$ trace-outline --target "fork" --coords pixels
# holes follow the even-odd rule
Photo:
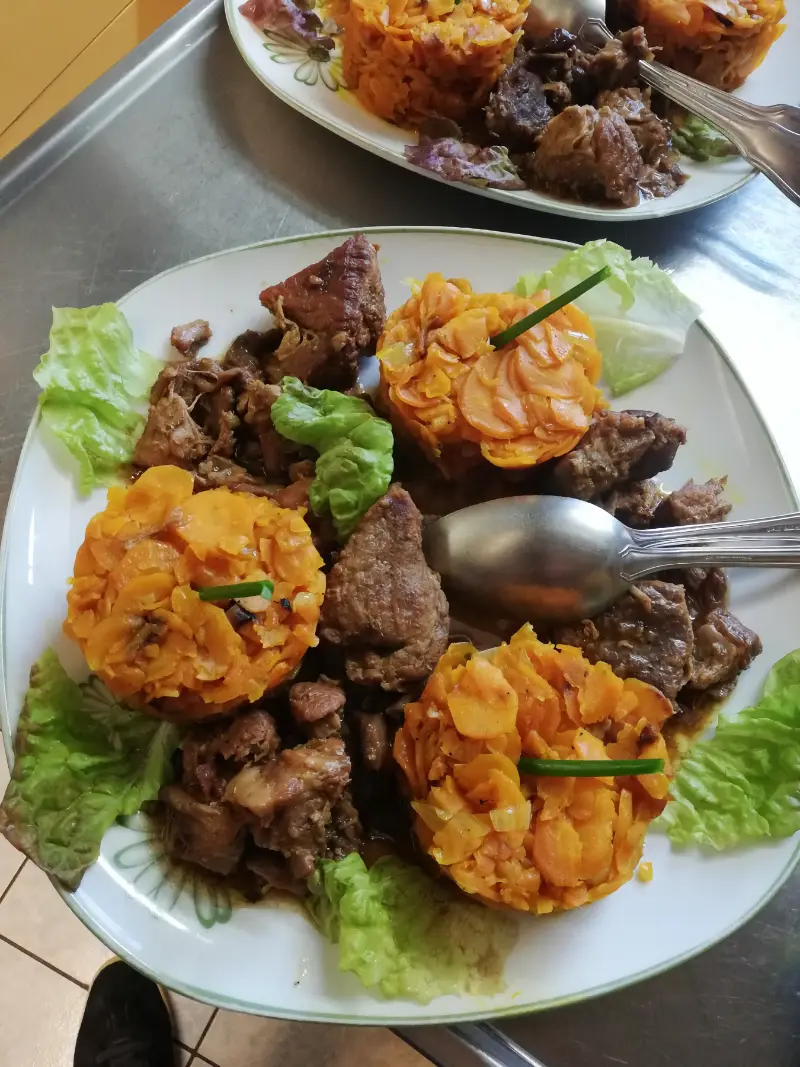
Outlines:
[[[644,81],[667,97],[708,122],[728,139],[751,165],[769,178],[787,197],[800,207],[800,108],[790,105],[756,105],[732,96],[657,62],[639,60],[639,71]],[[609,41],[615,38],[602,18],[588,17],[577,35],[591,44],[591,31]]]

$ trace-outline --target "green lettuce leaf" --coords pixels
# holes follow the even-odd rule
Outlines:
[[[366,988],[376,988],[384,997],[408,999],[425,1004],[438,995],[465,993],[488,996],[503,990],[503,967],[516,938],[517,924],[508,914],[474,903],[445,881],[434,881],[419,870],[393,857],[381,857],[369,870],[356,852],[338,861],[321,861],[311,881],[310,913],[323,934],[339,947],[339,968],[354,972]]]
[[[282,436],[297,443],[315,448],[320,453],[309,495],[310,506],[318,516],[331,514],[338,534],[344,539],[348,537],[369,507],[385,493],[389,485],[393,469],[393,435],[389,423],[377,417],[366,401],[334,391],[314,389],[289,376],[281,381],[282,392],[271,409],[272,424]]]
[[[67,674],[54,651],[49,648],[31,670],[30,684],[17,728],[15,760],[11,778],[0,808],[0,833],[42,868],[72,890],[77,887],[85,870],[97,859],[103,834],[119,816],[135,814],[144,802],[155,798],[171,771],[171,757],[180,739],[177,727],[137,712],[116,701],[96,677],[78,685]]]
[[[80,490],[86,492],[112,481],[121,465],[129,463],[144,422],[143,410],[152,384],[161,368],[159,362],[136,348],[130,328],[124,316],[113,303],[82,309],[54,308],[49,349],[34,372],[34,378],[43,390],[38,400],[43,421],[64,444],[78,462]]]
[[[566,253],[553,269],[541,275],[524,275],[518,281],[515,292],[526,296],[546,287],[553,297],[559,295],[605,266],[612,267],[612,276],[574,301],[592,320],[603,359],[604,378],[612,395],[619,396],[653,379],[665,371],[684,350],[688,329],[700,313],[700,308],[683,294],[668,275],[646,258],[633,259],[629,251],[607,240],[598,240]]]
[[[770,670],[761,701],[732,719],[720,718],[713,738],[696,743],[682,761],[671,788],[672,799],[656,824],[666,829],[672,842],[679,845],[695,844],[720,850],[763,839],[788,837],[800,828],[800,649],[784,657]]]
[[[707,161],[713,158],[722,158],[740,155],[732,143],[703,119],[693,115],[687,115],[682,125],[674,127],[672,133],[673,145],[684,155],[698,161]]]

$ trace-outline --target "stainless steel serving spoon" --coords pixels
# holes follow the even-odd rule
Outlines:
[[[646,83],[708,122],[730,140],[745,159],[770,179],[788,197],[800,207],[800,108],[789,105],[760,106],[749,103],[656,62],[639,61],[639,72]],[[544,27],[563,27],[590,44],[613,37],[605,22],[606,0],[533,0],[529,15]]]
[[[558,622],[593,617],[621,597],[633,582],[651,573],[688,566],[759,567],[800,567],[800,513],[762,519],[645,530],[631,530],[595,504],[569,498],[545,496],[520,496],[491,501],[463,509],[430,523],[424,531],[424,549],[429,565],[441,574],[444,588],[500,615],[528,620]]]

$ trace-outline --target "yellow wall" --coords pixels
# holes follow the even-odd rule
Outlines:
[[[16,146],[182,7],[187,0],[17,0],[0,0],[0,158]]]

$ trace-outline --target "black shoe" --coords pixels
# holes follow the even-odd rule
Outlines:
[[[158,986],[120,960],[114,960],[99,972],[91,987],[76,1043],[73,1067],[175,1067],[175,1056],[169,1012]]]

